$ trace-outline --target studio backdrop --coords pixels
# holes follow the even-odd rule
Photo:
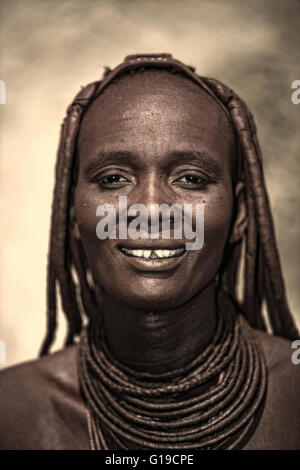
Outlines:
[[[0,0],[0,28],[1,32],[0,55],[1,103],[0,155],[1,167],[0,183],[1,249],[0,285],[1,289],[0,339],[6,346],[6,362],[3,367],[36,357],[45,331],[46,321],[45,311],[46,265],[55,158],[61,124],[66,108],[81,86],[100,78],[105,66],[115,67],[127,54],[162,52],[168,52],[178,59],[195,67],[198,74],[219,79],[234,89],[248,104],[254,115],[263,152],[266,181],[269,192],[290,306],[300,327],[300,291],[299,287],[300,253],[299,245],[300,225],[299,197],[300,149],[299,126],[300,104],[292,100],[293,84],[300,79],[299,55],[300,33],[300,2],[296,0],[281,2],[269,0],[228,1],[168,0]],[[60,315],[60,326],[55,348],[61,347],[65,329],[64,318]]]

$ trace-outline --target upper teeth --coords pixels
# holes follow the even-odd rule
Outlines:
[[[185,248],[181,248],[173,250],[162,249],[156,250],[135,249],[131,250],[123,247],[122,249],[125,253],[133,256],[146,258],[150,258],[151,254],[154,253],[157,257],[162,258],[166,258],[179,255],[179,254],[183,253],[184,249]]]

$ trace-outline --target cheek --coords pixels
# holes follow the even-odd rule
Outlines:
[[[231,221],[232,213],[232,202],[224,199],[221,195],[218,201],[213,201],[209,204],[205,205],[205,218],[204,223],[206,238],[208,242],[216,237],[227,237]]]
[[[188,255],[187,260],[175,274],[174,279],[158,280],[143,278],[132,272],[126,264],[119,263],[115,253],[113,240],[98,240],[96,233],[96,227],[99,219],[96,215],[96,208],[101,202],[98,195],[79,187],[75,194],[75,215],[79,228],[83,245],[88,261],[89,266],[98,282],[110,293],[123,299],[131,298],[133,304],[141,299],[162,302],[162,298],[168,303],[173,302],[178,305],[182,299],[186,300],[214,278],[221,263],[225,245],[229,234],[232,212],[232,197],[226,190],[219,189],[204,197],[204,244],[201,250],[192,252]]]
[[[87,184],[81,181],[80,179],[77,187],[75,193],[74,207],[75,211],[75,218],[79,227],[80,231],[84,237],[88,239],[92,243],[100,242],[96,235],[96,228],[100,218],[96,215],[97,209],[100,204],[108,203],[116,207],[117,201],[112,198],[105,198],[104,195],[99,192],[96,185]]]
[[[225,246],[229,235],[232,215],[232,198],[219,195],[215,198],[213,198],[211,202],[205,205],[204,228],[204,244],[200,256],[206,258],[207,266],[206,264],[207,272],[214,271],[214,275],[216,273],[221,263]]]
[[[88,265],[92,272],[95,280],[109,291],[113,292],[115,284],[126,280],[128,273],[124,273],[122,267],[118,266],[115,250],[115,240],[106,239],[101,241],[97,236],[96,229],[100,218],[96,214],[97,208],[99,204],[108,203],[114,205],[117,210],[117,202],[110,197],[107,201],[102,195],[100,196],[98,190],[84,184],[79,184],[75,193],[75,217],[79,228],[81,239],[85,254],[87,258]]]
[[[95,269],[97,260],[98,254],[101,248],[100,240],[97,238],[96,229],[98,219],[96,215],[96,209],[100,203],[99,198],[93,191],[89,190],[83,185],[80,185],[76,187],[74,206],[74,214],[80,233],[81,239],[88,262],[89,266],[92,270]]]

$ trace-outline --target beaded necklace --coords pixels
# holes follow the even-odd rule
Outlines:
[[[122,449],[174,449],[178,450],[195,449],[227,449],[236,448],[250,430],[264,397],[267,383],[267,372],[263,352],[248,323],[242,315],[236,313],[235,308],[227,294],[222,291],[218,294],[217,324],[214,336],[206,348],[189,364],[174,371],[158,374],[136,371],[120,363],[111,353],[106,343],[104,329],[91,325],[83,329],[78,350],[78,367],[80,384],[87,407],[90,447],[95,450]]]

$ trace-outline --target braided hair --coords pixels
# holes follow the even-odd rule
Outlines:
[[[54,340],[57,327],[57,287],[62,301],[62,308],[67,319],[67,333],[64,345],[71,345],[81,332],[84,315],[90,318],[97,315],[99,308],[95,288],[89,281],[89,269],[81,241],[72,236],[74,194],[78,161],[76,147],[82,117],[91,104],[105,88],[125,74],[134,73],[151,68],[162,69],[168,72],[180,74],[195,81],[210,94],[226,112],[234,128],[239,152],[239,170],[240,178],[245,184],[248,220],[248,226],[242,241],[226,247],[219,273],[219,287],[229,293],[233,300],[239,304],[245,317],[252,327],[267,331],[269,327],[273,334],[290,339],[297,337],[298,332],[288,306],[270,206],[264,179],[261,153],[253,117],[245,102],[232,90],[218,80],[198,76],[194,69],[172,58],[170,54],[127,56],[124,62],[113,70],[106,68],[101,80],[91,83],[82,89],[67,109],[67,115],[62,124],[60,140],[57,156],[54,194],[52,207],[51,230],[48,258],[47,285],[47,331],[40,352],[41,356],[47,354]],[[244,266],[243,279],[244,289],[242,300],[238,299],[237,288],[240,263]],[[268,308],[264,312],[264,303]]]

